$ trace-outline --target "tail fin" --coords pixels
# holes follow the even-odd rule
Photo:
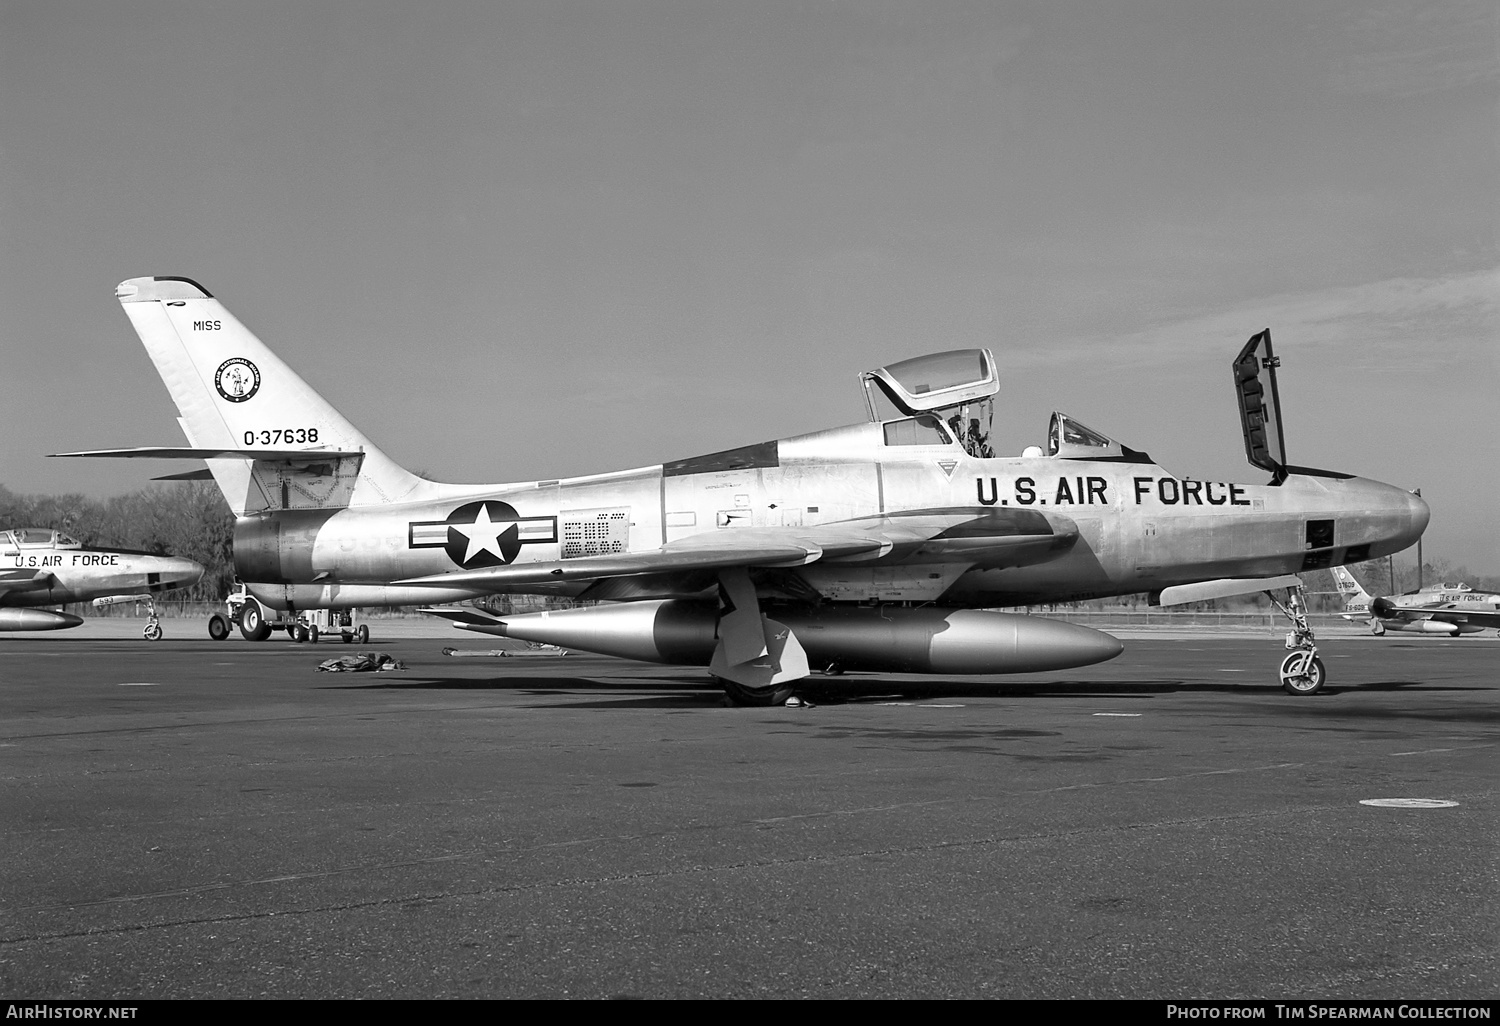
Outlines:
[[[384,504],[420,498],[428,483],[405,470],[385,455],[270,350],[199,284],[181,277],[141,277],[122,282],[115,292],[181,414],[179,421],[192,447],[266,451],[267,458],[209,459],[209,467],[236,514],[266,509]],[[339,455],[319,460],[319,452],[330,454],[361,453],[355,456]],[[288,457],[287,449],[306,454],[306,459]]]
[[[1338,591],[1344,596],[1346,603],[1352,600],[1361,601],[1368,603],[1371,597],[1350,571],[1344,566],[1335,566],[1331,569]]]

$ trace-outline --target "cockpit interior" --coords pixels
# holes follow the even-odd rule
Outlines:
[[[871,421],[883,423],[886,445],[948,445],[957,442],[970,456],[989,459],[996,455],[989,441],[993,415],[993,400],[1000,387],[992,353],[987,349],[965,349],[917,357],[861,374]]]
[[[860,375],[871,421],[881,423],[886,446],[939,445],[959,444],[973,458],[992,458],[998,455],[991,441],[994,400],[1000,388],[993,353],[987,349],[965,349],[927,355],[902,361]],[[1040,447],[1028,447],[1022,456],[1085,459],[1119,458],[1129,453],[1124,446],[1061,412],[1052,413],[1045,455]]]

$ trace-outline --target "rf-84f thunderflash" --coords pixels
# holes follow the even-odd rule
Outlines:
[[[143,632],[147,640],[159,640],[163,633],[154,605],[154,596],[166,590],[191,586],[201,578],[205,568],[193,560],[129,550],[89,547],[61,532],[41,527],[0,531],[0,631],[38,631],[64,629],[81,625],[84,621],[76,615],[37,607],[93,600],[97,606],[125,601],[146,601],[150,616]]]
[[[1482,632],[1485,628],[1500,628],[1500,594],[1477,592],[1466,584],[1437,584],[1395,596],[1372,597],[1347,568],[1339,566],[1331,569],[1339,591],[1345,598],[1345,611],[1341,614],[1345,619],[1368,623],[1374,635],[1383,635],[1388,630],[1451,637]]]
[[[1118,655],[1123,645],[1108,634],[1059,621],[996,609],[1142,592],[1173,602],[1283,588],[1294,629],[1280,676],[1290,692],[1312,693],[1325,681],[1293,573],[1397,552],[1417,540],[1430,516],[1423,500],[1399,488],[1351,476],[1286,465],[1268,332],[1254,337],[1234,363],[1250,461],[1273,475],[1262,486],[1183,478],[1064,414],[1053,415],[1046,451],[997,456],[987,433],[999,373],[989,350],[969,349],[906,360],[862,375],[871,413],[868,422],[615,473],[484,486],[431,483],[400,468],[315,392],[199,284],[181,277],[126,280],[116,292],[181,414],[188,446],[63,454],[204,460],[237,516],[234,567],[257,601],[276,610],[445,603],[519,591],[571,597],[587,606],[500,617],[469,607],[428,609],[467,630],[643,660],[707,667],[733,700],[751,705],[783,701],[810,672],[874,671],[952,675],[1042,671],[1087,665]]]

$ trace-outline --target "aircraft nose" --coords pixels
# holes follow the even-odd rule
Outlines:
[[[1430,520],[1430,508],[1421,496],[1408,492],[1405,497],[1412,531],[1414,538],[1420,536],[1425,530]]]
[[[205,572],[205,567],[193,560],[180,557],[164,557],[164,564],[160,572],[162,583],[172,586],[190,586],[198,582]]]
[[[1392,546],[1391,551],[1401,551],[1417,542],[1427,527],[1430,519],[1430,508],[1420,496],[1395,486],[1383,485],[1384,491],[1380,503],[1386,528],[1386,542]]]

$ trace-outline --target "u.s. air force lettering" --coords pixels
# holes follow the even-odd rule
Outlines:
[[[465,504],[455,509],[444,521],[414,522],[409,523],[409,548],[444,548],[450,559],[465,570],[509,564],[514,561],[523,545],[531,543],[556,543],[556,517],[521,517],[513,506],[501,501],[487,500]]]
[[[261,380],[258,369],[250,360],[240,357],[233,357],[220,364],[215,375],[215,386],[221,397],[228,401],[237,403],[246,401],[253,397],[259,388]]]
[[[1109,482],[1106,478],[1094,476],[1059,477],[1051,482],[1024,476],[1013,481],[1013,497],[1002,497],[1002,482],[998,477],[976,478],[977,500],[984,505],[1077,505],[1110,505]],[[1132,477],[1134,504],[1237,506],[1252,505],[1243,485],[1166,477]]]

